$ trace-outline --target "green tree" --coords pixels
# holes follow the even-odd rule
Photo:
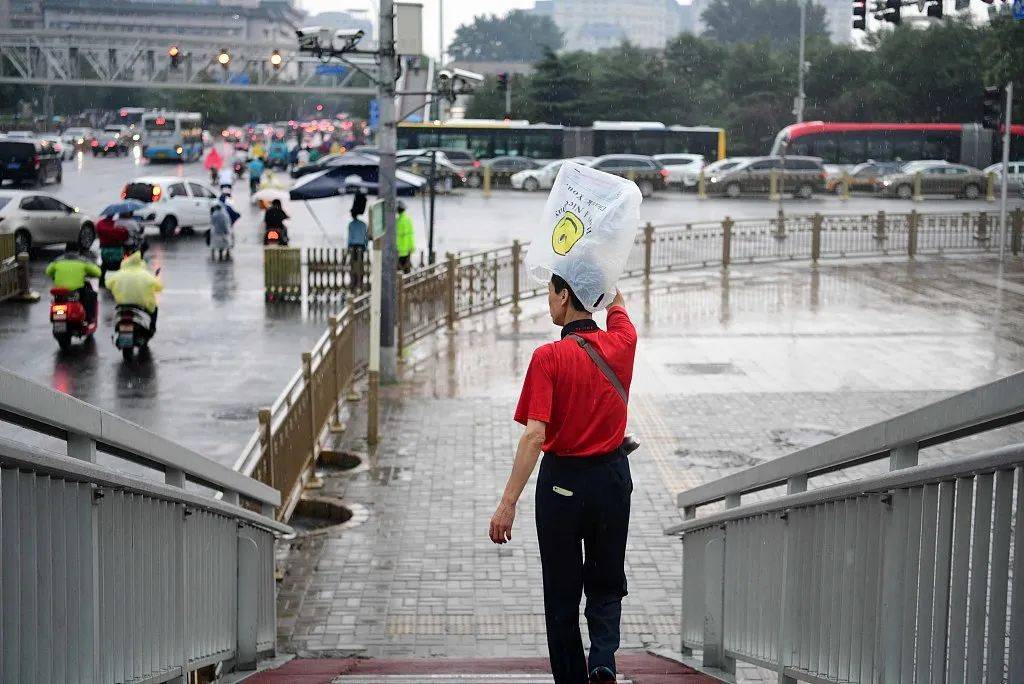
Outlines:
[[[799,14],[800,0],[712,0],[700,15],[706,27],[703,36],[720,43],[751,43],[762,39],[778,43],[794,45],[799,39]],[[811,3],[807,5],[806,22],[806,34],[809,41],[828,40],[828,32],[825,21],[825,9],[820,5]]]
[[[675,111],[671,122],[683,124],[697,122],[709,122],[721,116],[723,105],[721,82],[721,73],[727,54],[726,48],[718,43],[690,34],[682,34],[667,44],[664,55],[668,89],[665,94]]]
[[[548,47],[541,59],[534,66],[534,71],[529,81],[529,104],[528,115],[531,120],[561,125],[585,125],[588,107],[586,100],[592,91],[594,57],[587,53],[571,53],[561,56]]]
[[[476,16],[471,24],[458,26],[455,37],[448,47],[448,52],[454,59],[476,61],[512,61],[531,62],[542,57],[545,49],[559,50],[563,43],[562,35],[550,17],[540,16],[521,10],[514,10],[503,16],[491,15]]]
[[[635,121],[673,119],[671,101],[666,98],[669,84],[664,62],[659,51],[640,48],[624,42],[619,48],[600,52],[595,86],[588,95],[596,108],[592,118],[605,119],[604,112],[616,112],[615,119]]]

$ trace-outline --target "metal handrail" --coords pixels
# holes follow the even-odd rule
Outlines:
[[[39,385],[10,371],[0,368],[0,421],[18,425],[67,441],[69,455],[91,461],[95,459],[80,454],[84,450],[98,450],[187,478],[222,491],[229,500],[241,496],[259,503],[264,510],[271,510],[280,504],[281,497],[278,491],[207,458],[196,452],[115,415],[63,393]]]
[[[697,507],[725,500],[730,507],[738,506],[742,495],[782,485],[798,479],[804,487],[807,478],[860,464],[891,457],[912,459],[915,463],[918,449],[951,441],[973,434],[1024,420],[1024,371],[939,401],[888,420],[865,427],[818,444],[707,483],[678,494],[677,505],[683,508],[688,518],[694,517]],[[668,529],[670,534],[680,531],[681,525]]]

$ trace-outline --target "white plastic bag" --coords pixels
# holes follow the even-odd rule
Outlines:
[[[594,312],[606,306],[614,297],[617,281],[622,272],[631,249],[639,222],[639,207],[642,197],[636,184],[623,178],[567,161],[562,164],[546,203],[540,223],[527,252],[525,263],[528,273],[539,282],[549,282],[552,273],[558,275],[568,283],[577,297],[589,311]]]

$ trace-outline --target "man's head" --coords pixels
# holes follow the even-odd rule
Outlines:
[[[272,201],[272,206],[279,209],[282,207],[282,203],[279,199],[275,199],[273,200]]]
[[[553,323],[560,326],[564,325],[570,320],[583,317],[589,317],[590,313],[586,309],[565,280],[553,273],[549,284],[548,301],[551,318]]]
[[[397,213],[403,213],[406,209],[405,203],[401,201],[397,201],[396,203],[396,207]]]

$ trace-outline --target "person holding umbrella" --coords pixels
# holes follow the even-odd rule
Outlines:
[[[127,248],[133,240],[137,240],[138,236],[133,234],[127,220],[121,220],[125,217],[131,218],[135,210],[145,205],[141,201],[135,200],[128,200],[110,205],[102,210],[101,217],[96,226],[96,230],[100,245],[101,273],[99,283],[101,287],[105,287],[106,271],[118,271]],[[114,217],[120,217],[116,223]]]

